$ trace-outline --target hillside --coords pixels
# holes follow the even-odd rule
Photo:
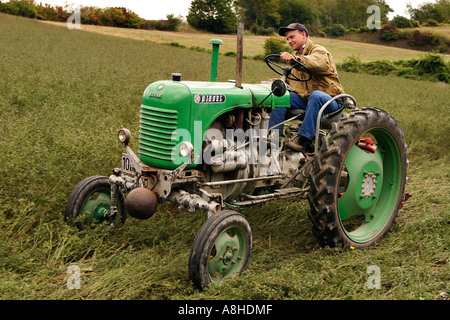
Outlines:
[[[397,41],[382,41],[378,32],[376,32],[349,34],[341,37],[342,40],[346,40],[356,42],[375,44],[395,48],[399,48],[412,50],[416,50],[424,52],[437,51],[447,49],[447,53],[450,51],[450,26],[445,26],[443,27],[427,27],[411,28],[397,29],[400,34],[409,35],[416,31],[418,31],[423,34],[437,35],[435,36],[440,39],[441,44],[437,44],[433,46],[428,45],[420,46],[411,46],[408,39],[401,39],[401,35]],[[449,55],[447,54],[447,61]]]
[[[221,48],[221,52],[236,52],[236,35],[218,35],[190,30],[177,32],[150,30],[143,30],[119,28],[88,25],[82,25],[80,30],[84,31],[150,42],[167,44],[172,43],[176,43],[184,46],[188,48],[197,46],[206,49],[210,49],[209,40],[215,38],[219,38],[223,40],[224,44]],[[324,45],[333,55],[337,64],[343,63],[347,57],[356,57],[360,58],[362,62],[367,62],[380,59],[397,60],[401,59],[406,60],[419,57],[425,53],[423,51],[400,48],[393,46],[387,46],[380,42],[375,44],[362,42],[365,36],[360,36],[354,41],[328,38],[310,37],[315,42]],[[264,42],[269,37],[265,36],[246,35],[244,39],[244,55],[251,56],[264,54]],[[42,21],[43,23],[66,27],[66,23]],[[450,55],[447,55],[445,60],[450,61]]]
[[[123,150],[116,137],[118,129],[126,127],[132,132],[131,148],[138,149],[139,115],[142,93],[149,84],[160,79],[170,79],[172,72],[181,72],[184,80],[209,80],[211,54],[142,41],[68,29],[29,19],[0,14],[0,156],[2,160],[0,191],[0,300],[246,300],[248,304],[261,300],[442,300],[450,297],[448,278],[450,235],[448,231],[450,194],[449,147],[450,125],[446,117],[450,92],[446,84],[398,78],[339,72],[346,92],[355,96],[359,106],[373,106],[386,110],[394,116],[405,133],[410,163],[407,190],[413,196],[403,207],[392,232],[368,250],[348,250],[321,248],[312,233],[307,201],[298,199],[274,202],[242,210],[252,228],[254,243],[248,273],[221,286],[213,286],[202,292],[195,289],[188,277],[188,258],[194,238],[207,216],[205,211],[187,212],[170,203],[164,203],[150,220],[141,221],[130,217],[122,227],[101,226],[96,229],[80,232],[63,221],[63,213],[69,194],[80,181],[89,176],[111,174],[111,169],[120,166],[120,157]],[[263,62],[246,59],[244,63],[244,83],[256,83],[275,76]],[[235,58],[220,56],[219,81],[234,79]],[[380,267],[381,289],[367,289],[368,266]],[[80,268],[80,289],[70,290],[67,285],[71,264]],[[166,308],[165,312],[171,317],[173,310]],[[204,40],[199,37],[196,44],[203,45]],[[155,302],[154,307],[168,306]]]

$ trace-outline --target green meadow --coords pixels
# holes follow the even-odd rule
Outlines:
[[[212,286],[202,292],[195,289],[188,276],[189,252],[196,233],[207,217],[206,212],[188,213],[169,203],[162,204],[151,219],[141,222],[130,217],[122,227],[101,226],[93,230],[80,232],[63,222],[63,214],[70,191],[84,178],[95,175],[110,175],[112,168],[120,166],[120,156],[123,150],[116,138],[117,129],[128,127],[134,136],[130,146],[136,151],[139,126],[139,110],[143,92],[150,83],[162,79],[170,79],[173,72],[183,73],[182,80],[209,80],[210,54],[153,43],[64,28],[28,19],[0,14],[0,299],[40,300],[47,299],[88,299],[141,300],[154,299],[345,300],[349,299],[390,300],[441,300],[450,298],[449,237],[450,208],[449,143],[450,125],[448,121],[450,92],[448,84],[391,77],[339,72],[346,91],[355,97],[359,106],[372,106],[387,110],[397,119],[405,133],[410,164],[406,191],[414,196],[405,203],[392,232],[374,246],[364,250],[342,250],[338,248],[321,248],[312,233],[307,200],[294,200],[273,202],[242,211],[252,227],[254,244],[249,268],[245,274],[220,286]],[[243,82],[255,83],[275,77],[264,62],[245,59]],[[235,78],[235,58],[220,56],[219,82]],[[80,268],[80,289],[69,290],[67,270],[73,264]],[[369,267],[374,265],[380,268],[380,289],[368,289]]]
[[[149,42],[164,44],[178,44],[190,48],[210,49],[209,39],[220,37],[225,43],[221,46],[222,53],[231,52],[236,52],[236,35],[216,35],[205,32],[197,31],[189,27],[181,27],[179,32],[122,28],[108,27],[92,25],[81,25],[83,31]],[[367,36],[367,34],[359,34],[349,38],[356,38],[359,42],[340,39],[312,37],[313,42],[323,45],[331,52],[336,63],[339,64],[343,63],[346,58],[352,57],[359,58],[362,62],[366,62],[383,59],[392,60],[401,60],[418,59],[426,52],[409,49],[366,42],[370,41],[381,42],[377,39],[374,39],[373,35]],[[265,54],[264,46],[265,42],[268,38],[283,39],[277,35],[271,36],[267,36],[245,35],[244,55],[251,57]],[[443,37],[449,37],[448,27],[433,28],[432,32],[438,32]],[[41,22],[66,28],[66,23],[46,21]],[[450,55],[443,55],[444,60],[448,62],[450,59]],[[427,29],[421,31],[432,31]]]

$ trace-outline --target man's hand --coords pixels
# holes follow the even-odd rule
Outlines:
[[[281,52],[280,54],[280,58],[283,60],[287,61],[291,61],[292,59],[297,60],[294,55],[291,54],[287,52]]]

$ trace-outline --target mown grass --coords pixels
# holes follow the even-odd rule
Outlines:
[[[410,162],[408,192],[414,194],[402,210],[392,233],[371,248],[347,251],[319,247],[311,231],[307,202],[294,200],[275,202],[244,210],[252,228],[254,241],[252,257],[247,274],[219,286],[212,286],[203,292],[196,291],[189,280],[187,266],[191,244],[206,216],[205,212],[188,213],[169,203],[162,204],[151,220],[139,221],[131,218],[120,228],[102,227],[86,232],[79,232],[63,222],[63,212],[68,196],[77,183],[89,175],[109,175],[112,168],[118,166],[122,148],[116,140],[116,131],[122,127],[129,127],[136,138],[142,93],[148,84],[159,79],[170,79],[171,72],[181,72],[185,80],[209,80],[210,55],[146,42],[121,39],[57,27],[22,18],[0,15],[0,151],[2,162],[0,169],[0,299],[242,299],[412,299],[441,299],[449,297],[449,182],[448,155],[450,126],[446,117],[450,92],[447,84],[340,72],[346,92],[353,94],[361,106],[375,106],[386,110],[396,117],[405,132]],[[274,76],[264,63],[246,60],[244,66],[244,82],[255,83]],[[72,291],[67,288],[67,269],[73,263],[81,268],[81,289]],[[367,267],[378,265],[381,272],[381,288],[369,290],[366,285]],[[219,80],[233,79],[235,70],[233,58],[220,57]],[[137,150],[135,137],[131,146]]]

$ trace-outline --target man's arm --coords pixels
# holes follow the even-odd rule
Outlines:
[[[324,48],[319,46],[313,50],[309,55],[304,55],[298,56],[285,52],[280,53],[281,59],[286,61],[290,61],[294,59],[304,64],[312,73],[316,75],[327,74],[333,73],[330,64],[329,66],[329,62],[328,51]]]

